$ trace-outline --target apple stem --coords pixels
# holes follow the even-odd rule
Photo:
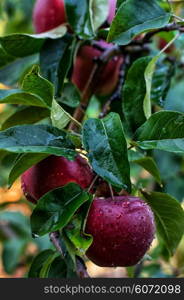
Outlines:
[[[56,232],[53,232],[49,234],[50,240],[53,244],[56,249],[61,255],[63,258],[64,256],[64,251],[63,251],[60,239],[60,232],[58,231],[54,231]]]
[[[88,189],[87,192],[91,192],[90,191],[93,187],[95,183],[99,177],[100,176],[96,175]]]
[[[109,188],[111,195],[112,200],[114,201],[115,199],[113,191],[112,185],[108,183]]]

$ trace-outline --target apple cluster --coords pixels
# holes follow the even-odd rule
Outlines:
[[[155,228],[154,217],[150,207],[140,198],[129,195],[125,196],[120,196],[115,192],[113,198],[107,183],[101,180],[97,189],[98,193],[92,190],[89,191],[94,194],[94,199],[88,213],[85,228],[85,232],[93,236],[93,241],[86,253],[87,257],[96,264],[104,267],[131,266],[137,264],[142,258],[150,246],[153,240],[155,232]],[[22,188],[27,199],[36,204],[39,199],[46,193],[53,189],[63,186],[71,182],[77,183],[83,189],[89,189],[94,179],[95,175],[87,160],[82,156],[78,154],[75,160],[71,161],[66,158],[52,155],[43,160],[26,171],[21,178]],[[33,19],[35,30],[38,33],[50,30],[64,23],[67,23],[67,19],[64,2],[63,0],[37,0],[34,8]],[[71,81],[79,87],[80,91],[83,91],[91,73],[94,62],[94,57],[101,56],[101,51],[89,45],[85,45],[79,48],[74,64]],[[95,93],[101,95],[110,94],[116,88],[120,66],[123,62],[123,57],[115,57],[106,64],[100,75],[96,88]],[[109,15],[106,22],[111,23],[115,14],[116,0],[109,0]],[[112,46],[102,40],[98,42],[101,47],[106,48]]]

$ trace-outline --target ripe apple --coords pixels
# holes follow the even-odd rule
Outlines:
[[[71,80],[79,89],[82,93],[86,87],[94,66],[94,59],[99,57],[102,53],[102,51],[92,46],[88,45],[84,45],[80,47],[80,48],[77,54],[73,69]],[[92,93],[103,96],[111,94],[116,87],[118,83],[120,68],[123,62],[123,56],[115,56],[103,67],[98,75],[97,83],[94,91]],[[113,46],[112,45],[102,40],[96,43],[101,47],[107,49]],[[89,88],[89,94],[91,92]]]
[[[137,264],[149,248],[153,240],[155,232],[155,226],[153,214],[150,208],[142,199],[131,196],[120,196],[113,199],[111,198],[104,199],[100,198],[95,198],[89,211],[86,224],[85,232],[93,236],[93,240],[92,244],[87,251],[86,254],[89,259],[97,265],[104,267],[131,266]]]
[[[64,3],[64,0],[37,0],[34,7],[33,14],[33,24],[35,28],[36,33],[40,33],[45,32],[51,30],[60,25],[66,22],[67,20]]]
[[[36,203],[38,199],[51,190],[56,188],[61,187],[71,182],[77,183],[84,189],[89,187],[94,177],[93,172],[88,163],[86,159],[85,159],[79,155],[76,157],[74,161],[70,161],[66,158],[52,155],[48,157],[32,167],[22,174],[21,178],[22,188],[26,198],[31,202]]]
[[[109,0],[109,14],[107,20],[108,23],[111,24],[113,19],[115,15],[116,10],[116,6],[117,0]]]

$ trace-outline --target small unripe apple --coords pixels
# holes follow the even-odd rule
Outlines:
[[[34,7],[33,14],[33,23],[36,33],[40,33],[45,32],[51,30],[60,25],[66,22],[67,20],[65,9],[64,0],[37,0]]]
[[[149,248],[154,238],[155,230],[154,216],[149,206],[141,199],[137,197],[127,196],[103,199],[101,198],[95,198],[90,208],[86,224],[85,232],[93,236],[93,240],[92,244],[87,251],[86,254],[89,259],[97,265],[104,267],[131,266],[137,264],[141,259]]]
[[[88,45],[83,45],[78,51],[76,59],[74,63],[73,71],[71,81],[78,87],[81,92],[83,92],[85,88],[92,73],[95,63],[94,59],[99,57],[102,53],[102,51],[92,46]],[[104,66],[98,74],[97,82],[93,93],[99,95],[104,96],[112,93],[118,84],[120,68],[123,62],[123,56],[115,56],[106,64]],[[107,49],[113,46],[112,45],[102,40],[97,43],[100,47]],[[92,79],[95,80],[95,78]],[[90,90],[89,93],[90,95]]]
[[[93,172],[88,163],[86,159],[85,159],[79,155],[76,157],[74,161],[70,161],[66,158],[52,155],[32,167],[22,174],[21,179],[22,189],[27,199],[28,200],[34,203],[36,203],[38,199],[51,190],[56,188],[61,187],[71,182],[77,183],[84,189],[89,187],[92,181],[94,176]]]
[[[159,38],[158,43],[158,47],[161,51],[166,45],[170,42],[168,42],[164,39],[163,38]],[[175,47],[172,43],[164,52],[167,54],[170,54],[174,51]]]
[[[116,6],[117,0],[108,0],[109,4],[109,14],[107,20],[108,23],[111,24],[113,19],[114,19],[115,14],[116,10]]]

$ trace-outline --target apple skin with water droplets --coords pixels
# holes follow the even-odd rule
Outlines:
[[[30,168],[22,174],[21,179],[21,183],[22,189],[26,198],[33,203],[37,203],[38,199],[42,197],[46,193],[53,189],[61,187],[71,182],[78,184],[84,189],[89,187],[94,177],[94,174],[86,159],[77,154],[75,160],[70,161],[64,157],[51,155],[37,164]]]
[[[67,18],[65,10],[64,0],[37,0],[34,7],[33,14],[33,23],[36,33],[41,33],[54,29],[54,28],[67,22]]]
[[[93,236],[93,241],[86,253],[87,257],[98,266],[105,267],[122,267],[133,266],[139,262],[149,248],[154,238],[155,230],[155,226],[154,217],[150,207],[140,198],[131,196],[116,196],[118,197],[104,199],[100,198],[95,198],[90,208],[86,223],[85,232]]]

